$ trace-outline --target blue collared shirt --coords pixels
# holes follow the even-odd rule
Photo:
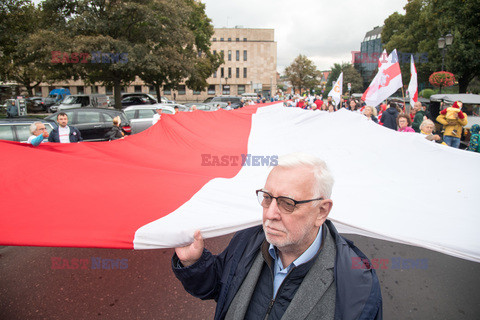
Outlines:
[[[316,254],[321,247],[322,237],[321,238],[322,230],[322,226],[321,226],[316,237],[314,241],[306,251],[288,266],[285,269],[280,258],[277,254],[276,249],[271,243],[268,251],[274,261],[274,298],[277,293],[279,288],[289,272],[292,268],[300,265],[312,259]]]

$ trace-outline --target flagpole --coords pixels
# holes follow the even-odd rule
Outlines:
[[[403,85],[402,84],[401,90],[402,88],[402,96],[404,108],[405,112],[407,112],[405,101],[405,97]],[[408,114],[409,116],[410,112],[408,112]]]

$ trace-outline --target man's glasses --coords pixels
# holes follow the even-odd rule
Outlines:
[[[298,204],[306,203],[319,200],[325,200],[322,198],[298,201],[284,196],[275,197],[268,193],[260,189],[261,190],[256,190],[257,197],[258,201],[262,207],[267,208],[271,205],[273,199],[276,199],[278,208],[284,213],[292,213],[296,208]]]

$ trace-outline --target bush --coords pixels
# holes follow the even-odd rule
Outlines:
[[[424,98],[429,99],[431,95],[435,94],[435,91],[432,89],[426,89],[422,90],[419,94],[419,96],[420,96]]]

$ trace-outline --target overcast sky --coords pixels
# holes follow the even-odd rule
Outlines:
[[[234,27],[238,25],[248,28],[275,28],[275,40],[277,44],[277,69],[280,73],[300,54],[305,55],[315,63],[318,69],[322,71],[330,69],[334,63],[351,62],[351,51],[359,51],[361,42],[366,32],[377,26],[382,26],[384,21],[388,16],[396,11],[403,14],[407,0],[273,0],[201,0],[206,6],[206,13],[212,20],[215,28]]]

